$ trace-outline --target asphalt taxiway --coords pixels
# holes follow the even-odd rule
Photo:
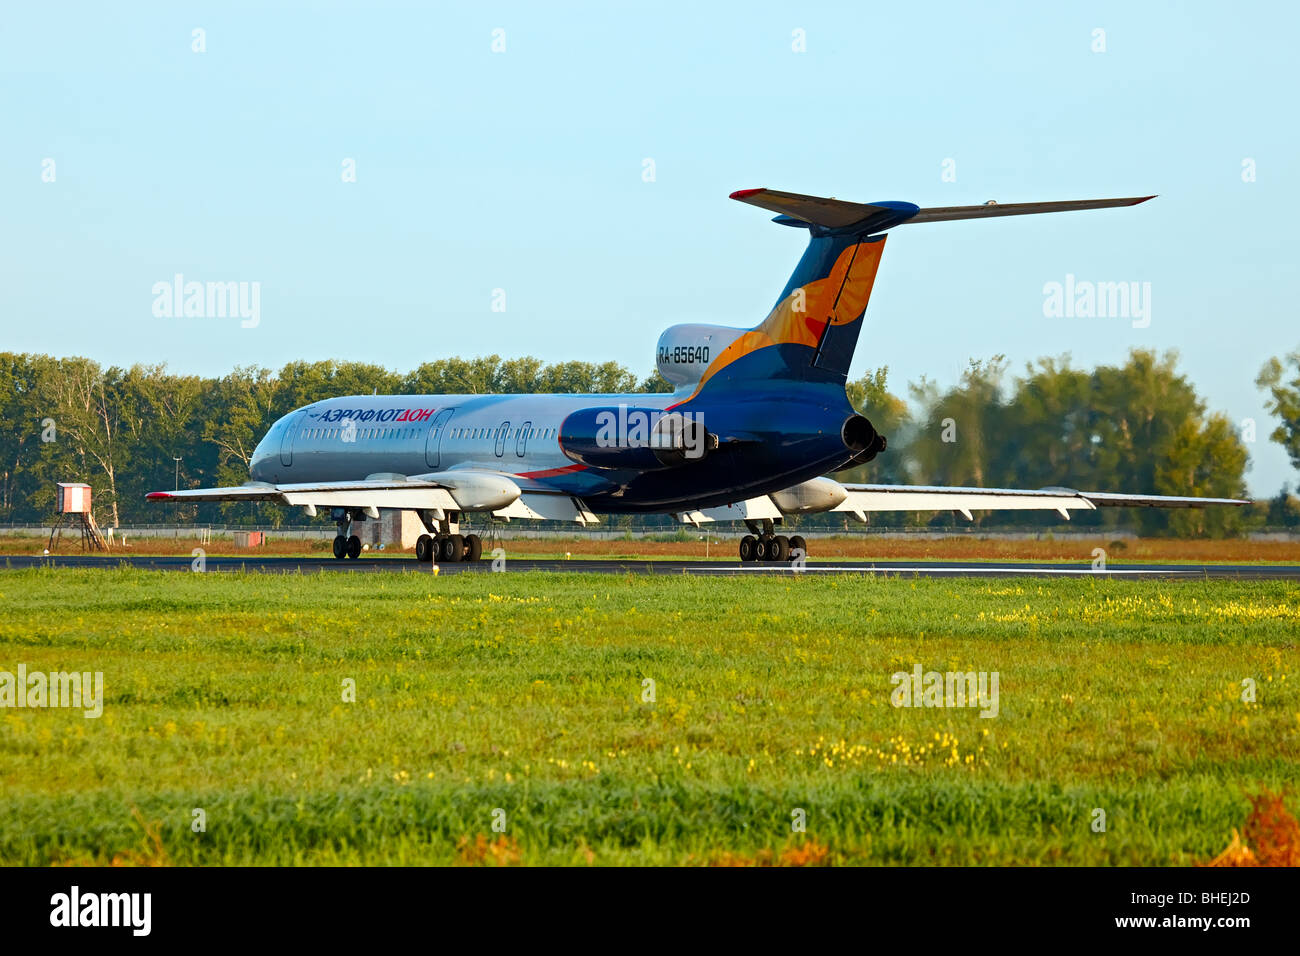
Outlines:
[[[1238,564],[1113,564],[1098,570],[1089,563],[984,562],[968,561],[892,561],[814,560],[800,566],[789,563],[744,563],[737,561],[507,558],[499,568],[505,572],[545,571],[565,573],[739,575],[843,574],[912,577],[1080,577],[1137,578],[1300,579],[1300,565]],[[317,573],[433,573],[433,567],[409,557],[363,557],[357,560],[299,557],[206,555],[203,569],[208,572]],[[103,555],[0,555],[0,568],[74,568],[127,566],[140,569],[187,572],[195,570],[191,556]],[[439,574],[494,572],[494,563],[486,555],[483,561],[471,563],[445,563],[437,566]]]

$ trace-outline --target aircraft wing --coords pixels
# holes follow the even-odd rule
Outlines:
[[[153,492],[146,495],[146,500],[155,502],[172,500],[179,501],[217,502],[228,501],[279,501],[283,503],[276,485],[264,482],[250,482],[243,485],[212,488],[186,489],[167,492]]]
[[[823,476],[781,491],[721,507],[678,513],[678,521],[695,525],[711,521],[775,519],[782,516],[829,512],[847,512],[865,522],[867,512],[890,511],[957,511],[971,521],[973,511],[1022,510],[1054,510],[1068,520],[1072,511],[1089,511],[1104,507],[1199,508],[1213,506],[1241,506],[1250,502],[1238,499],[1082,492],[1066,488],[1046,488],[1035,490],[932,486],[907,486],[876,484],[844,484]]]
[[[262,482],[251,482],[242,486],[177,490],[151,493],[146,496],[148,501],[191,501],[214,502],[239,501],[271,501],[285,506],[370,508],[443,509],[459,510],[460,506],[446,485],[437,481],[413,479],[367,479],[365,480],[274,484]]]
[[[347,507],[377,513],[377,509],[480,512],[489,511],[499,518],[526,518],[595,524],[599,519],[578,498],[529,486],[525,491],[509,476],[500,473],[465,469],[411,477],[394,476],[372,477],[360,480],[275,484],[255,481],[238,486],[162,491],[146,495],[149,501],[203,502],[268,501],[287,506],[303,506],[312,514],[316,508]]]
[[[969,519],[973,510],[1055,510],[1068,520],[1072,510],[1095,510],[1100,507],[1197,508],[1212,506],[1239,506],[1249,504],[1247,500],[1235,499],[1083,492],[1065,488],[1049,488],[1029,490],[931,486],[904,486],[873,484],[842,484],[846,498],[830,510],[852,513],[865,522],[865,513],[873,511],[958,511]]]

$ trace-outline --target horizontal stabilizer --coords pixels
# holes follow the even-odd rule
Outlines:
[[[1145,196],[1125,198],[1037,202],[1005,204],[989,203],[980,205],[921,208],[917,214],[906,220],[907,224],[934,222],[1073,211],[1130,206],[1136,205],[1156,197]]]
[[[759,188],[738,191],[731,194],[731,198],[813,225],[833,230],[861,225],[865,231],[876,231],[904,221],[918,209],[915,205],[908,203],[887,203],[865,204]]]
[[[759,188],[742,190],[732,193],[730,198],[778,213],[777,221],[789,225],[807,224],[829,230],[840,230],[855,227],[865,233],[881,231],[897,225],[1074,211],[1131,206],[1147,201],[1155,196],[1000,204],[992,201],[981,205],[922,208],[907,202],[859,203]]]

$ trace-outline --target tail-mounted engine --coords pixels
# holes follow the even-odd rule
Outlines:
[[[854,456],[834,471],[841,471],[868,463],[887,448],[887,441],[884,436],[879,434],[871,423],[866,417],[856,414],[846,419],[841,430],[841,436],[846,449]]]
[[[642,408],[619,405],[581,409],[570,414],[560,426],[559,443],[562,451],[571,460],[596,468],[646,471],[677,467],[703,458],[718,447],[718,436],[708,432],[699,413],[666,412],[657,408]]]

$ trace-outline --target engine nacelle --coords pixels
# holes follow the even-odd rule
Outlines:
[[[703,458],[718,446],[717,436],[707,432],[698,413],[665,412],[661,409],[620,405],[582,408],[568,415],[560,427],[558,439],[561,450],[571,460],[596,468],[648,471],[675,467]]]
[[[416,476],[421,479],[433,481],[443,485],[462,511],[494,511],[509,505],[519,498],[521,491],[518,485],[505,476],[473,471],[446,471]]]
[[[827,477],[818,477],[786,489],[770,494],[771,499],[784,514],[795,514],[818,513],[830,511],[848,499],[848,491],[837,482]]]
[[[869,420],[862,416],[856,414],[845,420],[841,430],[841,436],[847,450],[853,457],[833,471],[839,472],[870,462],[888,446],[885,436],[879,434]]]
[[[710,363],[728,346],[741,336],[747,330],[700,324],[683,324],[670,327],[660,337],[656,351],[656,365],[660,375],[676,389],[697,384]]]

